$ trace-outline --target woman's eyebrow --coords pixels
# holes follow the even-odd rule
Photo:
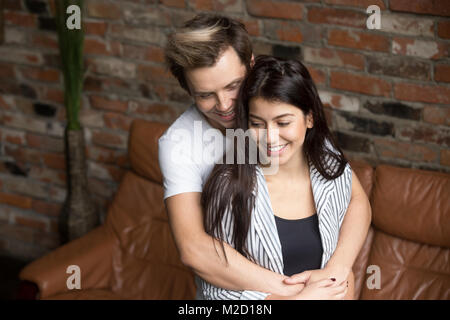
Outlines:
[[[295,116],[295,115],[290,113],[286,113],[286,114],[279,115],[273,118],[272,120],[274,120],[287,116]],[[249,116],[255,118],[259,119],[264,121],[264,119],[255,115],[250,113]]]

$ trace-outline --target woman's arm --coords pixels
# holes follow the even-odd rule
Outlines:
[[[307,281],[304,275],[296,279],[295,284],[286,284],[282,282],[287,277],[257,265],[244,257],[228,244],[224,243],[228,264],[226,264],[220,245],[217,241],[214,246],[213,238],[204,231],[202,211],[200,201],[201,194],[197,192],[183,193],[166,199],[166,206],[173,235],[183,263],[194,271],[198,276],[217,287],[229,290],[244,290],[275,293],[281,295],[292,295],[300,291],[303,285],[297,283]]]

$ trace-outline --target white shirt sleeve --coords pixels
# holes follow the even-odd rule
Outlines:
[[[195,162],[190,155],[182,145],[169,139],[160,139],[158,142],[158,154],[159,164],[163,177],[164,199],[181,193],[192,192],[202,192],[202,177],[200,168]]]

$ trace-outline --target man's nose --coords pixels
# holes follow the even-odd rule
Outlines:
[[[232,106],[232,99],[226,95],[226,94],[221,93],[217,94],[217,107],[218,111],[223,112],[228,112]]]

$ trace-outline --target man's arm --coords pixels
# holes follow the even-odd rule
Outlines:
[[[369,201],[356,175],[352,169],[352,190],[351,199],[340,230],[338,242],[336,249],[334,253],[328,262],[326,267],[337,268],[343,268],[350,271],[362,247],[367,236],[371,221],[371,209]]]
[[[302,289],[304,285],[289,285],[282,283],[285,276],[264,268],[250,261],[225,242],[224,246],[228,261],[227,265],[218,241],[213,242],[213,238],[205,232],[203,225],[203,215],[200,201],[201,193],[197,192],[177,194],[166,199],[166,206],[173,235],[183,264],[191,268],[201,278],[217,287],[232,290],[246,290],[275,293],[281,295],[293,295]]]

